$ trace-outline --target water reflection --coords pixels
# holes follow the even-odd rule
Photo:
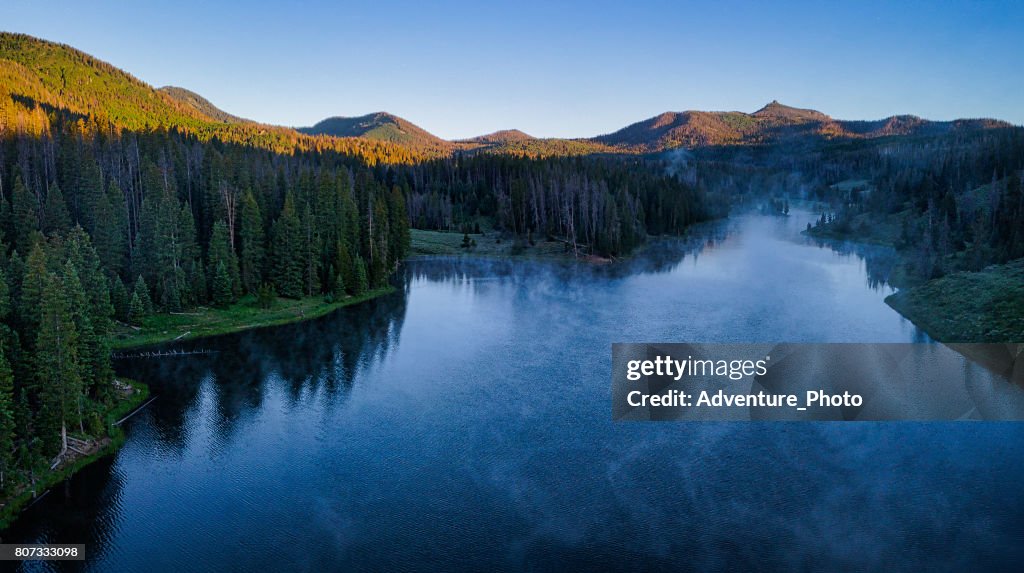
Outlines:
[[[182,405],[177,408],[156,408],[153,424],[164,446],[181,448],[184,443],[185,416],[197,406],[199,388],[208,382],[215,392],[216,426],[227,439],[235,422],[248,410],[261,409],[266,381],[280,379],[286,383],[291,401],[296,403],[306,394],[321,388],[333,395],[343,396],[350,388],[360,368],[371,362],[384,360],[392,346],[398,344],[406,309],[406,291],[401,289],[396,293],[379,298],[372,303],[346,307],[330,315],[306,322],[250,331],[213,338],[164,345],[151,349],[157,351],[182,351],[183,356],[152,358],[124,358],[115,364],[120,375],[147,382],[162,401]],[[199,351],[208,354],[187,354]]]
[[[898,253],[892,247],[847,241],[841,241],[808,237],[809,242],[821,248],[828,248],[841,255],[848,256],[855,256],[865,263],[867,284],[871,289],[879,290],[888,286],[893,273],[901,263]]]

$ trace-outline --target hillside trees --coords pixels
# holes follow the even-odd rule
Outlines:
[[[1024,256],[1024,187],[1021,183],[1024,170],[1024,129],[1012,128],[946,136],[894,145],[869,145],[831,150],[828,155],[829,173],[810,163],[799,164],[800,171],[820,178],[826,186],[844,178],[866,179],[872,183],[867,193],[852,193],[830,198],[839,205],[837,212],[827,225],[828,229],[849,232],[865,222],[889,217],[898,219],[901,230],[897,246],[907,254],[907,271],[920,279],[932,279],[957,270],[978,271],[991,264],[1007,262]]]
[[[649,234],[678,234],[690,224],[725,215],[725,203],[709,199],[703,191],[666,172],[659,164],[638,159],[553,158],[534,160],[494,156],[474,156],[435,161],[405,168],[404,182],[411,188],[401,199],[408,197],[410,219],[419,227],[442,230],[465,230],[478,223],[480,218],[491,219],[499,230],[521,236],[558,239],[584,253],[615,255],[627,253],[643,242]],[[408,234],[407,223],[395,221],[399,237]],[[393,202],[400,198],[393,193]]]

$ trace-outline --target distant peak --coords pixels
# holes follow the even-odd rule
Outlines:
[[[795,120],[826,120],[831,119],[825,114],[816,110],[808,109],[798,108],[782,104],[777,100],[773,100],[752,114],[755,117],[780,118]]]
[[[758,110],[754,113],[755,115],[761,113],[780,110],[797,109],[780,103],[778,100],[773,99],[773,100],[763,106]]]
[[[327,135],[341,137],[362,137],[390,142],[420,148],[443,148],[450,144],[405,119],[385,111],[378,111],[355,117],[336,116],[327,118],[308,128],[296,128],[301,132],[313,135]]]
[[[402,120],[400,117],[385,111],[380,111],[369,114],[367,117],[371,117],[377,119],[398,120]]]

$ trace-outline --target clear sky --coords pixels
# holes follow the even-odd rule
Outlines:
[[[159,2],[142,2],[3,0],[0,4],[0,28],[67,43],[127,71],[154,86],[175,85],[196,91],[230,113],[269,123],[303,127],[331,115],[357,115],[383,110],[398,114],[445,138],[467,137],[506,128],[518,128],[537,136],[582,137],[605,133],[665,111],[694,109],[754,111],[772,99],[794,106],[814,108],[841,119],[874,119],[907,112],[931,119],[993,117],[1024,124],[1024,1],[932,1],[700,2],[591,1],[365,2]]]

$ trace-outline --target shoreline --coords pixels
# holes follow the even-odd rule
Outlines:
[[[171,342],[187,341],[306,321],[322,317],[341,308],[361,303],[395,292],[395,287],[389,286],[371,290],[359,296],[350,296],[340,301],[328,302],[321,295],[299,299],[277,298],[274,308],[266,309],[259,308],[251,295],[244,297],[234,304],[224,309],[204,307],[181,313],[158,313],[146,319],[142,327],[135,327],[119,324],[115,333],[109,341],[112,352],[154,346]]]
[[[1024,258],[1002,264],[995,264],[978,271],[957,271],[938,278],[924,281],[912,280],[901,268],[887,283],[897,290],[883,299],[886,304],[938,343],[1019,342],[1024,340]],[[902,252],[892,241],[870,236],[858,238],[854,232],[836,233],[813,228],[801,232],[806,236],[823,241],[849,242],[895,249],[900,262],[905,262]]]
[[[691,224],[680,234],[647,235],[644,241],[627,253],[615,256],[605,256],[589,254],[574,256],[571,250],[566,250],[565,243],[560,240],[536,239],[533,245],[519,237],[512,237],[492,230],[488,232],[468,235],[471,240],[481,239],[474,245],[466,248],[461,245],[465,232],[412,229],[412,244],[406,260],[425,259],[435,257],[466,257],[497,260],[524,260],[558,262],[575,262],[593,265],[613,264],[628,261],[641,254],[655,242],[666,239],[686,240],[700,230],[729,220],[728,215]]]
[[[947,343],[989,342],[1004,343],[1024,341],[1024,258],[1000,265],[992,265],[980,271],[969,272],[961,271],[914,286],[903,288],[885,298],[887,304],[937,341]]]
[[[93,442],[97,449],[83,456],[78,456],[62,463],[55,469],[46,471],[37,479],[35,484],[25,483],[19,484],[11,495],[0,500],[0,533],[7,529],[24,511],[48,494],[51,489],[93,463],[117,452],[125,444],[126,436],[117,423],[149,402],[150,394],[148,386],[140,382],[120,377],[114,378],[131,386],[135,390],[131,395],[123,397],[105,413],[106,434]]]

